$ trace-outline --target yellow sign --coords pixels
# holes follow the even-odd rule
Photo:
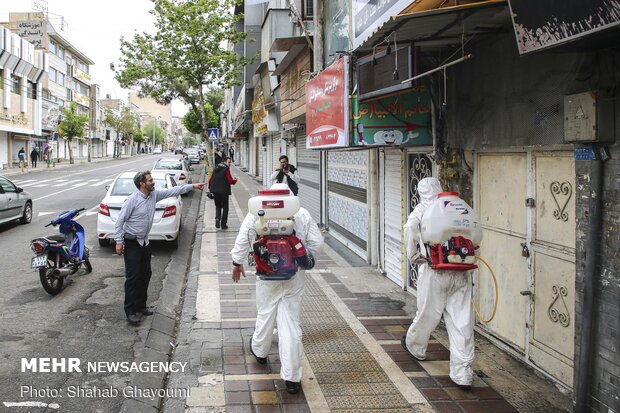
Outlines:
[[[73,77],[89,85],[91,84],[91,77],[88,73],[84,72],[81,70],[74,66],[73,69]]]

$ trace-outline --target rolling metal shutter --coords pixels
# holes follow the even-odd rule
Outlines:
[[[383,153],[383,159],[384,159],[382,171],[383,179],[383,193],[382,234],[383,262],[382,264],[388,278],[402,288],[404,287],[403,265],[404,257],[404,238],[403,233],[404,207],[402,173],[404,165],[400,150],[386,149]]]
[[[320,151],[314,150],[306,149],[306,137],[304,130],[297,132],[295,136],[297,149],[297,162],[295,165],[298,169],[298,173],[300,177],[299,190],[298,196],[301,202],[301,206],[308,210],[315,221],[320,224],[321,222],[321,209],[320,204],[321,200],[320,191]]]
[[[368,223],[367,197],[368,177],[367,167],[368,159],[368,151],[339,152],[328,151],[328,196],[329,224],[330,232],[337,238],[362,258],[367,259]]]

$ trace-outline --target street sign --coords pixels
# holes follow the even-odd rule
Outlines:
[[[217,142],[219,139],[219,129],[217,128],[209,128],[208,131],[208,140],[211,142]]]

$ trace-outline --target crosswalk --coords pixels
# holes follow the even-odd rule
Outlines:
[[[94,187],[107,185],[112,182],[115,178],[109,178],[107,179],[90,179],[86,180],[82,179],[63,179],[25,180],[11,180],[18,186],[24,188],[32,188],[55,187],[55,188],[62,187],[68,187],[87,186]]]

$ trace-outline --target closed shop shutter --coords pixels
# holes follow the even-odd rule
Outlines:
[[[383,177],[383,208],[382,221],[383,227],[382,232],[383,240],[382,244],[384,261],[383,267],[387,277],[398,285],[403,289],[404,283],[403,270],[404,248],[403,233],[402,229],[404,224],[404,208],[402,176],[403,162],[401,156],[401,151],[386,149],[383,154],[384,160],[382,167]]]
[[[264,161],[263,159],[264,155],[263,138],[257,138],[256,143],[258,155],[257,158],[258,162],[257,169],[257,175],[262,183]]]
[[[328,151],[328,215],[330,232],[337,238],[362,258],[367,259],[368,222],[367,203],[367,192],[368,178],[367,173],[368,151],[340,152]]]
[[[280,134],[271,138],[271,146],[270,161],[267,178],[269,186],[273,183],[270,179],[272,174],[279,166],[278,158],[280,155],[280,149],[281,143]]]
[[[298,196],[301,202],[301,206],[308,210],[313,218],[317,223],[321,223],[321,219],[320,204],[321,200],[320,191],[320,151],[314,150],[306,149],[306,139],[305,132],[301,131],[295,135],[297,150],[297,162],[295,165],[298,169],[298,173],[300,177],[299,190]]]

